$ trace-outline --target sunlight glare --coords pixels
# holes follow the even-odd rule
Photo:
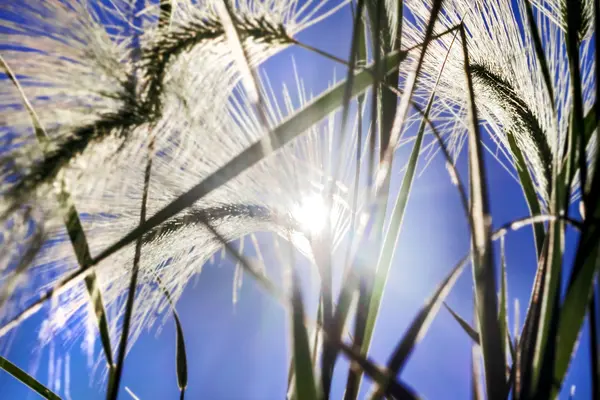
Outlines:
[[[325,227],[329,217],[329,214],[324,200],[322,196],[316,194],[312,194],[303,198],[300,204],[297,205],[293,211],[293,216],[295,220],[299,222],[303,229],[311,233],[318,233]]]

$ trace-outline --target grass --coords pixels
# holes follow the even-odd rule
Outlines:
[[[107,138],[116,131],[127,131],[144,123],[155,124],[162,115],[168,65],[209,40],[221,40],[223,48],[235,48],[234,65],[247,76],[243,83],[251,94],[261,130],[268,133],[175,199],[147,217],[153,171],[154,135],[150,141],[138,226],[92,257],[78,210],[61,173],[77,153],[94,152],[87,140],[73,152],[67,147],[57,165],[53,160],[65,143],[53,143],[19,81],[2,58],[4,72],[19,92],[43,154],[44,175],[35,173],[37,166],[17,184],[30,190],[8,198],[6,218],[24,206],[30,194],[49,181],[55,185],[58,202],[80,269],[64,277],[0,328],[1,337],[48,302],[84,279],[95,314],[109,371],[107,399],[117,400],[127,354],[143,251],[164,233],[175,233],[182,210],[194,210],[194,223],[207,229],[255,280],[291,314],[292,355],[287,382],[289,399],[329,399],[339,354],[351,360],[343,398],[350,400],[358,398],[364,374],[375,384],[369,398],[415,399],[420,397],[400,375],[443,304],[472,341],[472,398],[513,399],[555,398],[565,380],[586,316],[590,319],[590,382],[596,394],[599,390],[597,275],[600,270],[600,151],[589,152],[598,128],[597,106],[586,112],[586,80],[581,69],[581,50],[598,15],[598,2],[570,1],[562,5],[565,52],[550,53],[546,25],[538,25],[540,11],[525,0],[523,25],[532,45],[535,62],[523,67],[542,84],[540,98],[546,98],[545,123],[510,77],[498,74],[472,54],[469,19],[461,15],[461,22],[440,33],[439,27],[449,15],[444,8],[457,1],[432,0],[420,42],[408,48],[403,39],[417,13],[411,4],[399,0],[395,14],[380,1],[359,0],[353,10],[351,49],[347,62],[287,35],[286,26],[262,17],[256,18],[227,6],[220,19],[208,17],[173,26],[175,2],[162,0],[157,22],[160,28],[150,47],[138,49],[142,52],[140,65],[146,79],[138,96],[134,90],[131,101],[149,112],[143,117],[113,113],[109,124],[84,125],[72,132],[71,141],[84,136]],[[231,245],[208,214],[195,210],[196,204],[309,131],[336,110],[341,110],[340,144],[347,134],[352,104],[361,108],[370,100],[370,133],[364,138],[361,112],[355,152],[350,238],[345,260],[342,288],[337,297],[332,288],[333,251],[330,231],[309,239],[321,280],[317,320],[310,319],[294,265],[282,265],[293,273],[291,295],[282,290]],[[461,200],[471,232],[471,251],[453,267],[419,310],[382,367],[369,358],[375,327],[382,322],[379,310],[398,244],[427,130],[433,134]],[[346,79],[328,89],[270,129],[252,59],[253,39],[263,46],[297,45],[348,66]],[[516,123],[500,127],[531,216],[512,222],[493,232],[491,222],[490,187],[484,155],[482,87],[497,98],[498,104]],[[508,284],[504,238],[510,231],[533,225],[537,269],[523,328],[510,335],[508,323]],[[134,243],[135,250],[119,345],[113,353],[108,321],[96,275],[100,262]],[[434,117],[444,101],[466,108],[468,183],[468,195],[445,140]],[[472,267],[475,319],[473,325],[444,302],[469,259]],[[420,119],[397,197],[391,198],[390,181],[395,153],[410,117]],[[176,302],[157,275],[156,283],[172,310],[176,329],[176,368],[181,400],[188,385],[188,361],[182,325],[176,310]],[[565,60],[571,100],[559,111],[554,67],[560,60],[547,60],[548,53]],[[60,398],[32,377],[2,357],[0,367],[46,399]],[[38,243],[1,282],[9,295],[21,275],[25,275],[44,239],[41,235]],[[520,137],[532,138],[537,156],[543,163],[547,199],[541,194],[531,153],[520,148]],[[564,247],[567,225],[580,232],[574,259],[568,266]],[[445,79],[464,80],[464,94],[446,99]],[[584,214],[580,220],[568,214],[574,186],[581,199]],[[357,201],[360,176],[367,176],[368,203],[359,210]],[[568,125],[561,149],[548,130]],[[436,76],[430,76],[430,56],[442,59]],[[434,44],[452,37],[443,54],[436,54]],[[495,241],[500,240],[500,268],[496,268]],[[363,168],[361,147],[367,145],[368,168]],[[344,330],[348,320],[355,321],[349,340]],[[418,92],[428,90],[424,109]],[[336,165],[331,175],[337,182],[341,166]],[[391,214],[387,215],[387,202],[394,202]],[[151,126],[147,135],[155,134],[158,125]],[[334,204],[332,189],[327,204]],[[486,381],[481,386],[480,368]],[[170,232],[155,233],[166,226]],[[310,341],[312,327],[316,336]]]

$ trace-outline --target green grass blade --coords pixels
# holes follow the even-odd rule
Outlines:
[[[176,327],[176,366],[177,374],[178,386],[180,390],[180,399],[183,400],[186,388],[188,383],[187,362],[186,350],[185,345],[184,336],[182,326],[178,314],[173,307],[173,314],[174,320]]]
[[[32,390],[36,392],[41,396],[46,399],[51,400],[60,400],[60,397],[53,392],[47,388],[34,378],[2,356],[0,356],[0,369],[3,369],[21,382]]]
[[[473,340],[475,344],[480,345],[480,341],[479,334],[468,322],[454,311],[451,307],[444,303],[445,306],[452,316],[463,329],[468,336]]]
[[[385,285],[392,263],[401,231],[403,220],[413,184],[427,121],[434,102],[436,90],[440,80],[449,54],[452,47],[453,41],[450,46],[445,59],[440,69],[436,84],[433,89],[420,124],[413,148],[406,166],[406,170],[401,185],[392,213],[388,230],[385,236],[383,245],[377,266],[377,275],[370,301],[369,318],[364,339],[370,341],[383,295]]]
[[[528,206],[531,215],[542,215],[542,210],[535,186],[533,178],[528,168],[523,154],[513,134],[509,133],[507,137],[510,149],[515,159],[515,165],[519,179],[519,182]],[[536,248],[536,252],[538,259],[540,258],[546,233],[543,224],[536,224],[532,226]]]
[[[517,375],[515,395],[515,399],[526,398],[529,394],[531,383],[532,366],[537,336],[540,324],[541,306],[544,294],[543,289],[546,280],[548,264],[546,261],[548,254],[549,240],[549,235],[546,239],[542,248],[541,257],[539,258],[527,312],[524,325],[522,329],[521,336],[516,352],[519,365],[517,371]]]
[[[552,236],[549,251],[548,261],[550,266],[548,279],[544,288],[540,328],[536,342],[536,348],[533,363],[532,379],[536,395],[543,397],[549,396],[554,386],[561,384],[562,380],[554,381],[555,374],[555,365],[563,362],[558,360],[558,352],[564,357],[564,351],[573,349],[568,344],[565,348],[559,328],[562,323],[561,318],[566,315],[564,311],[559,314],[562,270],[562,248],[564,244],[564,228],[562,223],[551,223],[550,230]],[[569,67],[573,106],[571,116],[570,135],[568,152],[569,164],[568,171],[578,165],[581,188],[586,188],[587,170],[587,165],[584,132],[584,125],[583,102],[579,55],[580,33],[583,21],[584,4],[579,0],[572,0],[564,4],[567,22],[566,37],[566,47]],[[568,205],[570,201],[571,172],[566,175],[566,183],[563,195],[565,212],[568,217]],[[575,315],[579,315],[579,306],[570,306],[574,308],[566,312]],[[587,207],[587,198],[585,190],[582,195],[584,203]],[[578,292],[578,296],[584,296],[591,291]],[[556,210],[561,210],[560,203],[556,203]],[[586,306],[590,295],[585,300]]]
[[[370,111],[371,121],[371,133],[369,137],[367,181],[367,186],[372,188],[376,171],[376,143],[378,137],[381,144],[385,139],[380,117],[381,82],[376,79],[380,77],[381,65],[382,36],[388,31],[387,21],[384,17],[384,5],[382,0],[367,2],[368,13],[370,20],[372,48],[374,71]],[[355,271],[360,274],[357,307],[353,334],[356,346],[362,346],[365,342],[365,327],[367,326],[369,303],[376,273],[370,269],[361,267]],[[375,217],[367,243],[368,259],[374,259],[380,245],[387,206],[389,186],[389,179],[386,179],[371,208],[375,210]],[[359,393],[362,375],[360,370],[350,368],[346,384],[345,399],[356,399]]]
[[[585,117],[584,122],[584,135],[586,147],[588,145],[593,134],[597,127],[597,122],[598,120],[596,116],[597,114],[597,107],[596,102],[588,112]]]
[[[475,96],[472,78],[465,30],[464,26],[460,29],[464,61],[464,65],[468,96],[469,134],[468,139],[472,226],[473,269],[476,297],[476,305],[486,380],[487,394],[491,400],[500,398],[498,389],[505,386],[505,357],[502,344],[504,338],[501,334],[497,311],[496,282],[493,253],[493,249],[491,245],[491,221],[489,209],[487,186],[478,121]]]
[[[478,345],[480,345],[480,341],[479,334],[468,322],[454,311],[451,307],[444,303],[444,305],[449,312],[452,316],[463,329],[468,336]],[[515,345],[511,339],[510,334],[508,331],[506,337],[510,353],[514,360],[516,355],[515,350]]]
[[[364,49],[365,44],[360,42],[364,39],[364,29],[362,25],[363,12],[365,0],[359,0],[357,3],[357,9],[353,19],[353,27],[352,38],[347,76],[343,94],[342,120],[341,121],[340,132],[342,136],[346,132],[355,74],[354,73],[356,62],[361,56],[367,58]],[[324,325],[330,332],[337,331],[340,336],[343,322],[338,319],[345,319],[348,310],[342,310],[338,313],[334,313],[333,309],[331,288],[332,278],[330,269],[331,267],[331,259],[326,260],[319,260],[318,264],[321,272],[321,294],[323,306],[322,309]],[[332,377],[338,352],[326,343],[323,343],[323,353],[321,359],[321,382],[325,399],[329,398]],[[355,185],[355,191],[358,186],[358,170]],[[350,252],[353,244],[351,242],[347,251]],[[374,66],[377,71],[378,66],[377,61]],[[337,169],[333,177],[337,179]],[[332,191],[327,201],[331,201]],[[356,148],[360,148],[361,144],[359,141]],[[334,314],[338,314],[336,319]]]
[[[293,272],[292,285],[292,316],[293,338],[293,353],[295,376],[296,398],[299,400],[314,400],[320,398],[317,394],[316,384],[315,380],[310,346],[308,334],[305,324],[304,309],[301,292],[295,272]]]
[[[180,390],[180,400],[183,400],[188,381],[187,363],[187,359],[183,328],[182,327],[181,322],[174,303],[167,289],[162,284],[162,282],[158,276],[156,276],[156,281],[160,289],[163,293],[168,302],[172,312],[176,329],[176,366],[178,386]]]
[[[599,350],[600,342],[600,305],[598,302],[600,293],[599,291],[598,278],[597,276],[592,297],[590,300],[589,309],[590,349],[590,366],[592,381],[592,398],[600,398],[600,354]]]
[[[501,281],[499,307],[498,317],[500,326],[501,337],[504,337],[503,344],[503,350],[504,354],[508,354],[511,341],[508,323],[508,312],[507,308],[508,296],[507,280],[506,265],[505,242],[503,237],[500,241],[501,255]]]
[[[159,211],[144,223],[135,228],[92,260],[91,265],[95,265],[109,256],[132,242],[145,233],[164,222],[196,201],[232,179],[267,156],[263,151],[262,140],[249,147],[211,175],[203,180]],[[273,150],[277,150],[297,137],[330,113],[341,106],[342,102],[345,83],[341,82],[312,101],[300,110],[288,118],[268,134],[272,138]],[[372,83],[372,68],[355,73],[351,96],[355,96],[366,90]],[[406,56],[406,52],[396,52],[387,56],[384,60],[385,69],[388,74],[397,69],[400,63]]]
[[[342,111],[341,130],[342,134],[346,129],[349,112],[350,101],[353,96],[352,91],[354,84],[354,80],[355,76],[354,72],[357,60],[366,61],[366,57],[364,31],[362,24],[363,12],[365,0],[358,0],[356,11],[354,16],[352,38],[347,76],[345,83],[342,104],[343,109]]]
[[[561,310],[557,336],[559,339],[554,366],[554,381],[559,385],[563,382],[573,354],[585,316],[593,288],[594,274],[600,272],[600,254],[598,240],[599,232],[597,228],[590,234],[582,237],[569,283]],[[585,249],[588,240],[595,240],[595,246],[589,250]],[[559,387],[553,387],[553,393],[557,392]],[[579,264],[583,266],[578,268]]]
[[[471,400],[479,400],[484,399],[480,372],[481,374],[481,368],[480,357],[481,357],[479,345],[473,344],[471,347]]]
[[[358,196],[361,168],[363,133],[363,126],[362,113],[365,97],[365,93],[357,95],[358,116],[357,133],[357,141],[355,165],[355,173],[353,187],[354,188],[352,200],[352,214],[349,232],[349,243],[345,260],[344,283],[338,297],[334,314],[334,325],[340,334],[340,339],[342,330],[346,323],[353,296],[357,288],[357,280],[354,263],[350,262],[352,258],[352,254],[354,250],[356,235],[356,221],[358,213]],[[357,52],[358,52],[358,64],[367,63],[366,26],[363,21],[363,18],[359,18],[357,28],[359,32]],[[333,362],[335,363],[336,353]]]
[[[572,92],[573,111],[571,123],[574,137],[573,142],[578,144],[578,149],[572,148],[573,155],[578,150],[578,163],[580,182],[582,188],[586,187],[587,171],[586,146],[584,135],[584,129],[585,125],[584,116],[583,93],[580,69],[580,64],[579,49],[581,29],[584,24],[585,16],[585,6],[583,0],[571,0],[566,2],[567,26],[566,40],[567,44],[567,54],[569,62],[570,79]],[[586,197],[584,192],[583,196],[584,202]]]
[[[381,263],[382,256],[380,251],[376,271],[368,271],[362,279],[358,303],[358,310],[355,325],[355,333],[356,343],[361,349],[361,354],[368,354],[379,309],[393,254],[393,249],[400,230],[400,226],[412,184],[414,170],[405,174],[400,194],[390,228],[396,230],[395,234],[387,233],[384,244],[385,255],[390,261]],[[380,142],[381,150],[379,169],[374,183],[377,193],[376,203],[373,210],[374,218],[371,245],[378,250],[381,245],[386,214],[390,182],[389,169],[392,163],[395,148],[401,134],[408,110],[423,62],[427,47],[432,38],[434,25],[437,19],[443,1],[436,0],[433,5],[427,27],[425,38],[417,67],[407,84],[408,90],[404,93],[400,106],[400,117],[402,122],[397,130],[387,132],[385,138],[382,130]],[[361,375],[351,370],[349,374],[346,389],[346,399],[355,399],[360,391]],[[377,7],[368,9],[375,27],[386,29],[387,24],[381,18],[381,4]],[[421,141],[413,147],[412,168],[416,167]],[[372,126],[377,126],[378,109],[373,95]],[[379,50],[380,36],[376,34],[374,40],[374,49]],[[420,130],[424,130],[425,122],[428,118],[428,110],[424,114]],[[371,157],[374,158],[374,142],[371,147]],[[375,65],[377,65],[377,57],[378,51],[375,51]],[[435,89],[430,100],[429,109],[434,97]],[[369,177],[374,171],[373,167],[369,172]],[[394,110],[396,107],[396,99],[394,99]],[[388,128],[392,130],[393,121]],[[385,121],[381,120],[382,128]],[[384,141],[388,142],[384,148]],[[378,13],[372,18],[374,12]]]
[[[387,148],[390,140],[397,110],[398,99],[396,94],[388,90],[382,89],[386,86],[397,88],[399,84],[399,73],[394,73],[388,75],[383,78],[383,82],[380,93],[381,103],[381,129],[380,152],[380,157],[383,158],[384,152]],[[385,9],[385,19],[389,24],[395,16],[396,20],[396,25],[395,27],[396,37],[391,37],[392,32],[387,27],[383,37],[383,49],[384,55],[400,49],[402,41],[403,15],[403,0],[398,0],[397,11],[396,15],[390,15],[390,10]]]
[[[125,357],[127,351],[127,345],[131,320],[133,312],[141,255],[142,245],[143,241],[141,235],[137,240],[135,250],[131,277],[123,320],[123,324],[117,361],[114,372],[109,380],[107,394],[107,399],[113,400],[117,400],[124,363]],[[143,191],[140,214],[140,224],[143,224],[146,218],[148,196],[152,166],[152,161],[154,149],[154,139],[152,138],[148,146],[148,158],[144,176],[144,182]]]
[[[414,349],[428,330],[430,324],[464,268],[468,263],[469,257],[465,257],[457,263],[457,264],[439,286],[432,296],[421,309],[411,324],[409,328],[396,347],[387,364],[388,373],[392,376],[396,376],[402,371]],[[372,398],[379,399],[386,390],[386,387],[379,387]]]
[[[295,374],[295,361],[293,355],[292,355],[290,359],[290,364],[288,370],[288,377],[287,382],[288,382],[286,394],[286,399],[291,400],[295,400],[295,380],[294,382]]]
[[[380,385],[388,385],[388,390],[386,395],[397,400],[411,400],[420,398],[412,389],[400,382],[394,377],[389,375],[386,371],[382,369],[369,359],[361,354],[355,346],[350,346],[330,335],[325,332],[324,339],[328,341],[339,349],[354,364],[356,369],[361,369],[367,376]]]
[[[91,262],[92,258],[83,228],[77,211],[69,193],[66,189],[65,181],[61,179],[57,195],[57,199],[59,204],[59,208],[65,212],[63,217],[66,229],[74,250],[78,262],[81,269],[85,269]],[[108,324],[106,313],[100,290],[97,281],[96,274],[93,272],[85,277],[85,283],[96,318],[104,353],[110,369],[113,365],[112,354]],[[4,59],[0,55],[0,63],[4,72],[15,86],[19,92],[24,105],[30,116],[38,142],[45,153],[49,140],[48,136],[37,115],[27,98],[16,77]]]

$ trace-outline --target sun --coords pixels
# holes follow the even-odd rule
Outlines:
[[[329,219],[329,213],[324,198],[317,194],[312,194],[303,198],[299,204],[292,210],[292,214],[295,220],[300,224],[304,231],[311,234],[316,234],[322,231],[326,226]]]

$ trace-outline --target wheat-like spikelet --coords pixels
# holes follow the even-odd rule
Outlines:
[[[489,132],[490,136],[511,159],[508,135],[513,135],[526,158],[527,166],[514,165],[518,168],[527,168],[532,171],[540,197],[547,203],[549,197],[551,164],[555,154],[562,154],[563,144],[568,128],[569,118],[557,117],[552,113],[554,103],[559,116],[569,115],[571,107],[569,72],[565,48],[561,0],[541,0],[534,3],[538,6],[537,19],[554,87],[555,99],[550,99],[547,93],[527,20],[523,1],[514,2],[507,0],[477,0],[471,1],[449,0],[444,2],[444,12],[440,17],[436,30],[440,32],[463,21],[466,29],[479,113],[484,128]],[[455,116],[456,133],[461,137],[466,130],[464,123],[465,112],[459,112],[466,100],[460,43],[452,48],[438,90],[439,102],[446,107],[446,115]],[[595,99],[592,82],[594,58],[590,56],[590,23],[583,23],[581,29],[581,65],[586,111],[592,107]],[[429,14],[429,2],[407,0],[405,4],[415,18],[414,22],[409,19],[404,30],[406,46],[419,42]],[[452,38],[447,36],[433,42],[430,46],[422,79],[422,88],[430,87],[448,50]],[[593,142],[588,146],[588,159],[592,158]]]
[[[20,94],[9,84],[0,94],[0,118],[12,147],[3,154],[2,207],[5,217],[2,241],[6,248],[22,246],[26,224],[18,218],[25,203],[38,213],[34,225],[42,227],[48,239],[0,313],[4,322],[38,294],[78,267],[52,188],[64,182],[79,213],[92,254],[97,254],[138,224],[147,158],[154,157],[148,197],[148,216],[155,213],[260,138],[265,132],[238,82],[238,73],[209,0],[200,5],[180,0],[172,12],[170,26],[157,26],[157,7],[151,6],[141,14],[143,33],[129,26],[123,14],[127,8],[126,2],[114,2],[114,8],[79,0],[69,4],[54,0],[28,1],[1,6],[15,17],[2,20],[3,26],[12,30],[8,38],[11,49],[2,53],[17,75],[27,96],[51,138],[49,146],[41,147],[31,131],[29,116],[21,104]],[[207,218],[227,241],[258,231],[271,231],[291,240],[298,249],[311,258],[310,245],[303,225],[293,213],[305,197],[320,194],[328,186],[332,136],[337,129],[334,116],[329,121],[313,128],[292,144],[203,198],[180,215],[145,236],[131,334],[133,339],[155,322],[156,316],[166,305],[166,299],[156,285],[157,277],[176,300],[190,279],[222,244],[198,221]],[[252,0],[237,2],[238,19],[253,67],[283,48],[290,36],[319,19],[318,6],[308,12],[294,3]],[[133,245],[106,259],[97,269],[98,280],[109,314],[111,337],[116,341],[125,305],[123,295],[129,283],[134,250]],[[45,341],[66,324],[73,335],[95,327],[85,309],[89,299],[82,284],[55,299],[50,319],[41,333]],[[303,89],[293,96],[286,90],[283,105],[276,102],[270,85],[263,90],[271,128],[308,99]],[[331,221],[335,242],[339,242],[348,224],[347,173],[336,186]],[[14,251],[0,266],[2,286],[15,274],[15,263],[23,251]],[[129,47],[138,39],[142,55],[136,62]],[[213,35],[200,38],[190,32],[204,29]],[[348,136],[345,146],[350,146],[356,139]],[[154,148],[153,155],[147,150],[151,140]],[[113,30],[106,21],[115,21]]]

